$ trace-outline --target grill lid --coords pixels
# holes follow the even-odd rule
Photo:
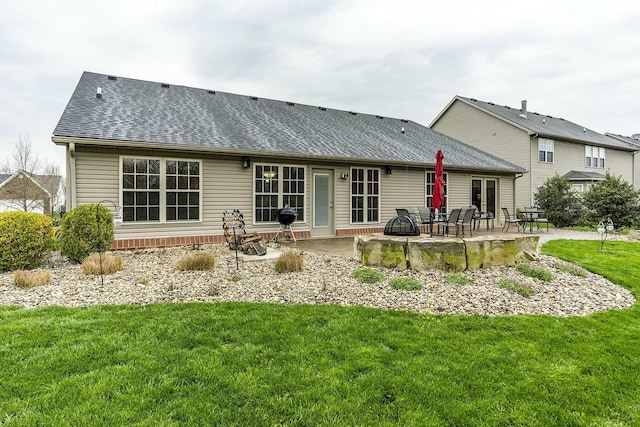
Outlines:
[[[293,223],[296,219],[297,215],[297,213],[294,209],[287,207],[284,208],[277,211],[277,219],[280,224],[285,225],[289,225]]]

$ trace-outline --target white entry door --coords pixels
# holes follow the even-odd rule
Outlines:
[[[312,172],[313,185],[312,198],[312,216],[311,233],[313,237],[322,236],[335,236],[334,215],[334,174],[333,170],[315,169]]]

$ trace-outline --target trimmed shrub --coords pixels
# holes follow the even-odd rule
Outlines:
[[[396,290],[401,290],[414,291],[422,289],[422,283],[415,278],[411,277],[398,277],[393,279],[388,282],[392,288]]]
[[[123,265],[123,257],[102,253],[102,274],[107,275],[114,273],[121,270]],[[100,253],[93,253],[82,262],[82,269],[85,274],[92,275],[100,275]]]
[[[213,268],[215,264],[215,257],[209,252],[195,252],[183,256],[178,259],[175,265],[176,269],[183,271],[189,271],[193,270],[204,271],[209,270]]]
[[[91,204],[85,204],[77,207],[66,213],[62,219],[60,243],[61,253],[70,260],[79,263],[86,259],[91,253],[96,252],[100,249],[109,250],[113,244],[114,238],[114,234],[113,215],[106,206]],[[98,228],[98,221],[100,221],[100,225]],[[97,232],[100,227],[100,234]]]
[[[359,268],[353,272],[353,277],[357,280],[363,283],[373,284],[382,280],[383,276],[377,271],[373,269],[369,268]]]
[[[278,258],[275,262],[275,269],[278,273],[287,272],[292,272],[301,271],[303,268],[303,260],[302,256],[298,253],[293,251],[284,251]]]
[[[35,272],[32,272],[24,270],[15,270],[14,273],[14,286],[22,288],[32,288],[37,286],[41,286],[47,284],[51,282],[51,275],[49,271],[43,270]]]
[[[52,249],[53,243],[51,238],[52,228],[51,218],[42,214],[27,212],[5,212],[0,214],[0,258],[0,271],[11,271],[21,269],[29,270],[38,267]]]

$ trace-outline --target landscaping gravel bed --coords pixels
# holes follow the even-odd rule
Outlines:
[[[377,269],[385,278],[377,284],[362,284],[352,277],[353,271],[363,266],[356,260],[302,252],[305,267],[303,271],[292,273],[276,273],[273,259],[240,263],[238,270],[234,253],[221,244],[200,247],[215,254],[217,265],[210,271],[177,271],[174,264],[180,257],[193,252],[191,247],[116,252],[123,258],[123,270],[105,277],[103,287],[99,276],[84,275],[80,266],[69,262],[56,253],[41,267],[51,272],[51,284],[24,289],[13,286],[13,273],[0,273],[0,304],[30,308],[55,305],[69,307],[78,307],[102,304],[135,304],[236,301],[287,304],[336,304],[346,306],[365,306],[383,309],[408,310],[423,313],[477,314],[490,315],[541,314],[556,316],[579,316],[601,311],[630,307],[636,302],[631,292],[587,271],[586,277],[578,277],[554,268],[558,263],[570,265],[551,257],[543,256],[531,265],[545,268],[553,273],[554,281],[546,282],[523,276],[513,266],[462,272],[471,282],[467,285],[450,284],[445,281],[446,272],[439,271],[418,272]],[[424,285],[420,291],[393,290],[388,281],[399,276],[415,277]],[[531,296],[525,297],[499,287],[498,283],[507,277],[531,288]]]

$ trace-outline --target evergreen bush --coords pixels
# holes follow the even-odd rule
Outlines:
[[[110,250],[114,240],[114,234],[113,215],[106,206],[91,204],[85,204],[77,207],[66,213],[63,218],[61,224],[61,234],[60,243],[61,253],[70,260],[75,262],[80,263],[92,253],[101,250]],[[100,227],[100,236],[97,232]],[[98,221],[100,221],[100,226],[98,227]]]
[[[53,243],[51,236],[53,228],[51,218],[42,214],[27,212],[18,211],[0,213],[0,259],[0,271],[12,271],[20,269],[29,270],[39,266],[52,249]]]
[[[540,186],[534,195],[536,203],[546,214],[549,222],[559,228],[576,225],[582,215],[583,209],[580,195],[572,189],[571,183],[567,178],[556,175],[546,180],[544,184]]]
[[[605,179],[591,186],[589,190],[584,193],[584,203],[588,212],[586,220],[592,224],[596,224],[604,218],[610,216],[616,228],[623,227],[630,227],[640,224],[639,218],[640,206],[640,193],[634,189],[633,185],[620,177],[616,177],[607,173]]]

